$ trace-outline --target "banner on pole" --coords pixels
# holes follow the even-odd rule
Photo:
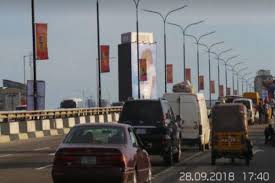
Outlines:
[[[227,96],[231,95],[231,88],[227,88],[226,90],[226,94]]]
[[[216,81],[212,80],[210,82],[210,90],[211,94],[215,94],[215,82]]]
[[[190,81],[191,84],[191,68],[186,68],[185,71],[185,80],[188,81],[186,80]]]
[[[204,76],[202,75],[200,76],[199,77],[199,90],[204,90]]]
[[[172,64],[168,64],[166,65],[167,79],[166,77],[167,83],[173,83],[173,65]]]
[[[140,68],[140,81],[147,81],[147,64],[146,59],[141,59],[139,60]]]
[[[101,73],[105,73],[110,72],[109,56],[109,45],[102,45],[100,46],[101,54]]]
[[[37,23],[35,24],[36,28],[36,59],[39,60],[47,60],[48,58],[48,54],[47,37],[47,28],[48,30],[47,24],[43,23]]]
[[[219,95],[222,97],[224,97],[224,87],[225,86],[221,85],[219,87]]]

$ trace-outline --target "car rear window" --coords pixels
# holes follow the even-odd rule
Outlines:
[[[129,123],[132,125],[155,125],[158,120],[160,123],[163,114],[162,113],[161,103],[158,101],[136,101],[134,102],[128,102],[124,104],[122,114],[121,112],[120,121],[123,122]]]
[[[75,144],[120,144],[125,144],[126,141],[125,138],[126,137],[124,129],[120,127],[109,127],[89,126],[86,126],[82,127],[77,127],[73,129],[72,130],[67,137],[64,142],[64,143]]]
[[[234,101],[234,103],[240,103],[246,106],[247,109],[250,109],[250,102],[249,101],[237,100],[239,101]]]

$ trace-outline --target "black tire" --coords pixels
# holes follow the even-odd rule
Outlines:
[[[178,163],[179,161],[180,163],[181,155],[181,144],[179,141],[178,145],[177,150],[178,148],[177,154],[176,152],[173,156],[173,161]]]
[[[214,152],[212,152],[211,155],[211,165],[216,165],[216,157]]]
[[[166,153],[163,157],[163,159],[166,165],[170,166],[173,165],[173,154],[172,147],[168,150],[170,151]]]

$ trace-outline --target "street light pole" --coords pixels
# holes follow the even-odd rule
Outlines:
[[[217,31],[211,31],[213,32],[209,32],[202,35],[197,38],[196,36],[188,34],[185,35],[192,38],[196,41],[197,49],[197,76],[198,92],[200,91],[199,82],[200,67],[199,58],[199,47],[200,41],[202,38],[215,33]]]
[[[33,98],[34,110],[37,110],[38,109],[37,100],[37,87],[36,64],[36,45],[35,40],[36,42],[35,35],[35,9],[34,0],[31,0],[32,19],[32,39],[33,55]]]
[[[165,93],[167,93],[167,80],[166,82],[167,74],[166,67],[167,63],[167,59],[166,44],[166,23],[168,16],[172,13],[185,8],[186,7],[188,6],[186,5],[183,6],[179,8],[174,9],[168,12],[165,16],[160,13],[160,12],[149,10],[144,9],[143,11],[150,13],[153,13],[158,15],[162,18],[163,22],[164,36],[164,63],[165,71],[164,69],[165,73]]]
[[[231,67],[232,75],[232,84],[233,94],[234,96],[234,91],[235,90],[234,86],[235,88],[234,84],[235,86],[234,81],[234,77],[235,67],[237,67],[239,65],[245,63],[243,62],[239,62],[233,65],[229,65],[229,64],[227,65]]]
[[[194,23],[189,24],[183,28],[181,25],[173,23],[169,23],[167,24],[173,25],[181,29],[183,37],[183,78],[185,82],[186,78],[186,44],[185,37],[187,29],[190,28],[190,27],[204,22],[206,20],[202,20]]]
[[[99,1],[97,0],[96,4],[97,12],[97,45],[98,57],[97,62],[98,60],[98,107],[101,107],[101,56],[100,51],[101,53],[100,46],[100,27],[99,10]]]
[[[252,72],[248,72],[248,73],[243,74],[242,78],[241,76],[242,82],[242,95],[243,93],[243,83],[245,79],[245,77],[251,74],[252,74]]]
[[[134,4],[135,4],[136,12],[136,38],[137,54],[137,69],[138,85],[138,99],[140,99],[140,70],[139,55],[139,22],[138,11],[140,0],[133,0]]]
[[[215,45],[216,46],[220,44],[222,44],[225,42],[223,41],[219,42],[218,42],[211,44],[209,47],[208,45],[199,43],[199,45],[206,47],[208,52],[208,57],[209,73],[209,94],[210,108],[211,106],[212,101],[211,96],[211,55],[210,57],[211,53],[211,47],[212,49]]]
[[[249,68],[247,67],[245,67],[240,69],[236,72],[237,80],[237,87],[238,95],[240,93],[239,90],[239,76],[241,72]]]
[[[233,50],[234,49],[229,49],[225,50],[220,52],[221,53],[211,52],[211,53],[216,55],[216,58],[218,62],[218,68],[217,66],[218,70],[218,86],[220,86],[220,63],[221,55],[222,55]],[[218,90],[218,96],[220,96],[220,90]]]

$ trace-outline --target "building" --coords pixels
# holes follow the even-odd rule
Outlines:
[[[263,84],[265,83],[269,83],[267,82],[273,83],[273,76],[271,75],[271,71],[269,70],[259,70],[256,74],[256,76],[254,82],[254,87],[256,92],[258,92],[261,97],[266,93],[267,89],[265,85]]]
[[[8,80],[3,80],[3,87],[0,87],[0,111],[11,111],[15,110],[17,106],[26,104],[26,91],[25,87],[26,87],[24,84]]]

